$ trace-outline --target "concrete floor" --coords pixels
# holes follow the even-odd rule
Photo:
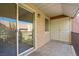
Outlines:
[[[52,41],[48,43],[37,50],[29,55],[30,56],[76,56],[74,49],[72,45],[68,45],[68,44],[56,41]]]

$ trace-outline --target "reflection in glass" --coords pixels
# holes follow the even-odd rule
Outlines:
[[[11,18],[1,17],[0,18],[0,55],[16,55],[16,20]]]
[[[17,55],[16,48],[16,17],[15,17],[16,15],[15,10],[16,12],[15,8],[16,9],[15,5],[16,7],[16,4],[0,4],[0,56],[13,56]]]
[[[32,18],[33,14],[29,12],[28,11],[23,9],[20,7],[19,8],[19,53],[21,53],[33,47],[33,40],[32,35],[33,23],[33,19]]]

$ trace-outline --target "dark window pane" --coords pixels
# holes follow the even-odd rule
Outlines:
[[[49,31],[49,23],[48,19],[45,19],[45,31]]]

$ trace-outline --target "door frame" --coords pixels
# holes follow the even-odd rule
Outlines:
[[[17,42],[17,49],[18,50],[17,53],[18,51],[17,55],[22,56],[23,55],[27,55],[32,51],[35,49],[35,44],[36,46],[35,41],[35,11],[31,9],[33,8],[31,8],[23,3],[22,5],[22,3],[18,3],[17,6],[17,8],[20,7],[34,14],[33,19],[33,28],[32,32],[33,36],[32,35],[33,39],[33,47],[28,49],[28,50],[25,51],[19,54],[19,50],[18,46],[19,48],[19,44],[18,43],[20,42]],[[18,24],[19,19],[18,17],[17,20],[18,33],[19,35],[19,28],[18,26],[19,22]],[[19,17],[19,8],[17,13],[18,13],[17,17],[18,16]],[[17,38],[17,41],[18,41],[19,38]],[[18,35],[16,36],[18,37]]]

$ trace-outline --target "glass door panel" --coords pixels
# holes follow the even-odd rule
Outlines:
[[[33,13],[30,12],[20,7],[19,8],[19,54],[23,52],[28,50],[29,49],[33,47],[33,35],[32,31],[33,27]]]
[[[16,42],[16,4],[2,3],[4,4],[0,4],[0,56],[13,56],[17,55],[16,45],[17,47]]]

